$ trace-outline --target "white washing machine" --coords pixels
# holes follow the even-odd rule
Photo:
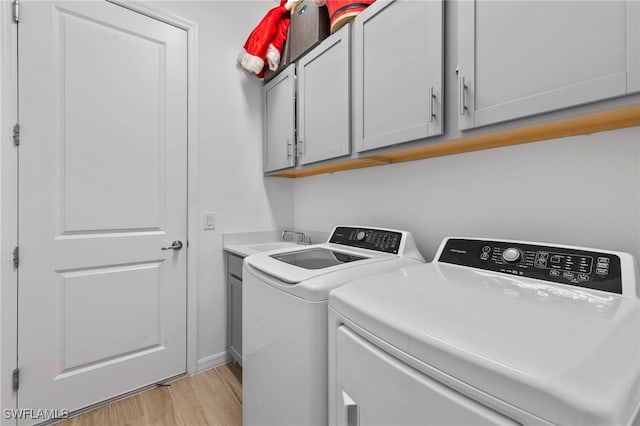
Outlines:
[[[441,245],[434,262],[356,281],[332,291],[329,302],[329,424],[334,425],[472,425],[493,424],[640,425],[640,311],[635,260],[627,253],[534,243],[448,237]]]
[[[424,262],[410,233],[403,231],[344,226],[339,226],[334,229],[327,243],[252,255],[245,259],[243,273],[243,424],[248,425],[327,425],[327,301],[329,291],[354,279],[379,274]]]

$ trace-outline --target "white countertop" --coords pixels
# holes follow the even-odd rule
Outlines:
[[[259,231],[257,232],[236,232],[223,234],[223,250],[237,255],[243,257],[266,251],[274,250],[299,246],[302,248],[307,246],[288,241],[283,241],[281,238],[282,231]],[[310,231],[304,230],[306,234],[311,236],[313,244],[314,243],[327,241],[328,234],[323,232]]]
[[[306,246],[291,242],[281,241],[271,241],[271,242],[248,244],[236,244],[224,245],[223,249],[228,252],[244,257],[266,251],[298,246],[302,248]]]

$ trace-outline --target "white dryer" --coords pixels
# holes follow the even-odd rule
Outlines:
[[[463,425],[504,424],[623,425],[640,424],[640,309],[635,262],[631,255],[619,252],[535,243],[448,237],[441,245],[433,263],[401,269],[387,274],[355,281],[332,292],[329,301],[329,424],[334,425]]]
[[[339,226],[334,229],[327,243],[252,255],[245,259],[243,273],[243,424],[248,425],[327,425],[327,303],[329,291],[348,282],[362,277],[382,274],[389,271],[424,262],[410,233],[403,231],[345,226]]]

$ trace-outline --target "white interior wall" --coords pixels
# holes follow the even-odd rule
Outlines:
[[[383,166],[297,179],[294,183],[294,227],[326,230],[338,224],[358,224],[405,229],[414,233],[420,250],[427,260],[432,259],[441,240],[446,236],[474,236],[549,242],[626,251],[640,257],[640,127],[593,134]]]
[[[290,227],[293,221],[292,183],[289,179],[262,179],[262,82],[237,66],[237,57],[247,37],[267,11],[278,3],[264,0],[260,1],[168,1],[146,2],[150,7],[182,17],[198,24],[199,165],[200,211],[216,213],[216,231],[199,231],[199,331],[198,348],[199,368],[205,368],[220,362],[226,354],[226,293],[222,249],[222,234],[226,232],[275,230]]]

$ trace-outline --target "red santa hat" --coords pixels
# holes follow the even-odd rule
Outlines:
[[[281,56],[287,36],[287,32],[290,21],[290,11],[294,0],[281,0],[279,6],[270,10],[252,32],[249,36],[238,58],[242,67],[262,78],[264,74],[265,62],[273,72],[278,68]]]

